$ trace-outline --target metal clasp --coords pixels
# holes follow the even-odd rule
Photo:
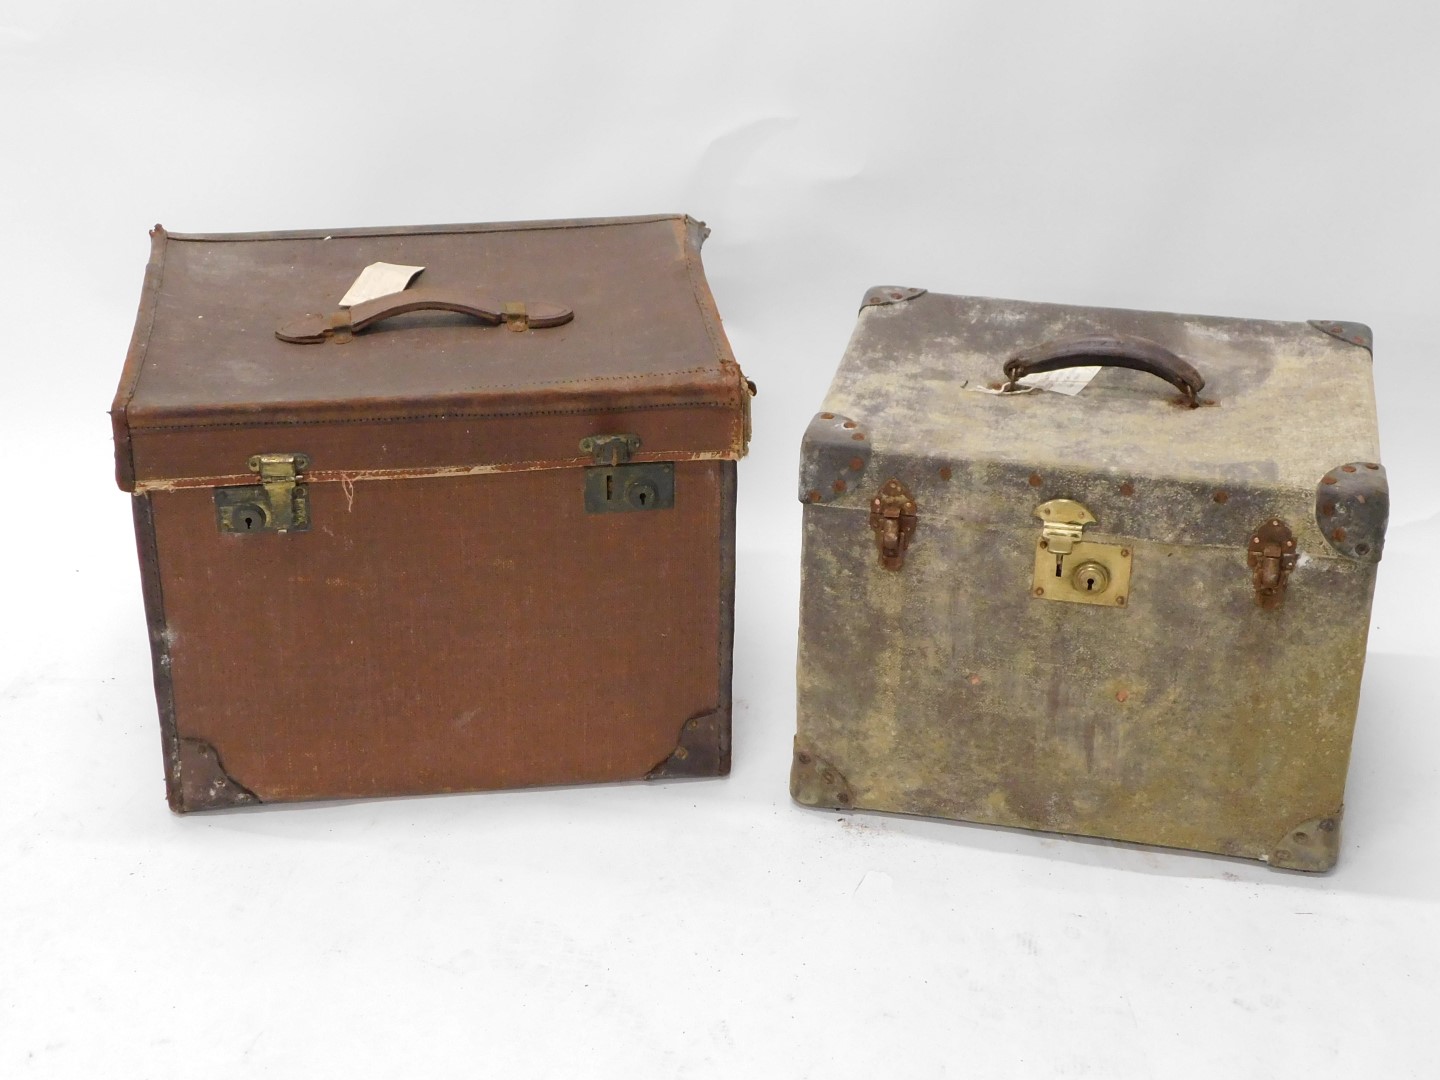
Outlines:
[[[1037,543],[1031,594],[1037,598],[1098,605],[1123,607],[1127,604],[1132,560],[1130,548],[1118,545],[1083,540],[1084,528],[1097,520],[1087,508],[1072,499],[1055,499],[1042,504],[1034,513],[1042,522],[1042,531]]]
[[[906,551],[918,523],[917,504],[908,489],[896,478],[886,482],[871,502],[870,526],[875,532],[880,564],[886,570],[898,570],[903,567]]]
[[[672,462],[630,462],[631,456],[642,445],[639,436],[634,434],[611,434],[584,437],[579,443],[581,451],[592,455],[595,465],[584,470],[584,504],[587,512],[600,513],[670,509],[674,504],[674,466]]]
[[[310,464],[309,456],[301,453],[256,454],[248,460],[249,469],[259,475],[260,485],[216,489],[214,495],[218,526],[222,532],[242,533],[306,531],[309,527],[308,496],[299,476]]]
[[[1290,528],[1280,519],[1272,519],[1255,529],[1248,548],[1248,561],[1252,572],[1253,584],[1257,605],[1267,610],[1277,608],[1283,601],[1289,575],[1297,563],[1296,541]]]

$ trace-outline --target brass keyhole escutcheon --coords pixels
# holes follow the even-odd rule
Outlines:
[[[1095,595],[1102,593],[1110,586],[1110,573],[1104,565],[1095,561],[1086,561],[1079,564],[1072,574],[1072,585],[1077,591]]]

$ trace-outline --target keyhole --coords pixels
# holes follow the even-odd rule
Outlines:
[[[607,502],[613,500],[613,480],[614,478],[612,473],[606,473],[605,479],[606,487],[605,498]]]
[[[1104,565],[1094,561],[1086,561],[1077,566],[1071,579],[1075,589],[1089,593],[1102,593],[1108,588],[1110,581],[1110,574]]]
[[[244,523],[247,530],[253,529],[254,520],[252,515],[246,514],[244,517]]]
[[[1063,556],[1056,556],[1056,563],[1055,576],[1058,578],[1062,577],[1062,570]]]
[[[655,487],[648,479],[636,479],[626,486],[626,498],[630,506],[638,510],[648,509],[651,504],[658,498],[658,493]]]

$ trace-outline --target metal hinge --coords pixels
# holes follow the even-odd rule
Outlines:
[[[240,533],[307,531],[309,527],[308,496],[300,475],[309,467],[310,458],[302,453],[272,453],[253,455],[248,462],[249,469],[259,475],[260,485],[218,488],[214,492],[218,526],[222,532]]]
[[[639,436],[632,434],[591,435],[580,441],[580,451],[591,454],[597,465],[584,469],[584,504],[587,512],[599,513],[671,509],[674,504],[674,467],[672,462],[630,463],[630,457],[642,445]]]
[[[1254,530],[1248,549],[1248,562],[1252,571],[1253,585],[1257,604],[1267,610],[1279,607],[1284,598],[1288,577],[1297,562],[1296,542],[1288,525],[1278,519],[1272,519]]]
[[[879,493],[871,501],[870,526],[874,531],[881,567],[890,570],[898,570],[903,567],[906,551],[918,523],[917,504],[908,489],[897,479],[892,478],[883,485]]]
[[[1042,533],[1037,543],[1031,595],[1043,599],[1108,606],[1124,607],[1128,601],[1132,555],[1129,547],[1083,540],[1085,526],[1096,522],[1094,515],[1083,505],[1068,499],[1055,499],[1042,504],[1034,513],[1042,520]]]

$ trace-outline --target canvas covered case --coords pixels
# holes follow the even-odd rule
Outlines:
[[[132,493],[170,804],[177,812],[285,800],[376,796],[724,773],[728,771],[736,461],[746,450],[751,392],[728,346],[699,262],[704,225],[681,216],[647,218],[187,237],[157,228],[133,341],[113,409],[119,485]],[[374,262],[424,268],[409,289],[339,306],[363,269]]]
[[[1378,450],[1369,330],[1358,324],[1213,318],[936,295],[919,289],[877,288],[868,293],[838,373],[802,444],[803,565],[793,797],[805,805],[901,812],[1223,853],[1301,870],[1324,870],[1335,862],[1376,570],[1383,546],[1389,499]],[[1078,395],[1024,387],[1027,374],[1072,375],[1075,364],[1101,365]]]

